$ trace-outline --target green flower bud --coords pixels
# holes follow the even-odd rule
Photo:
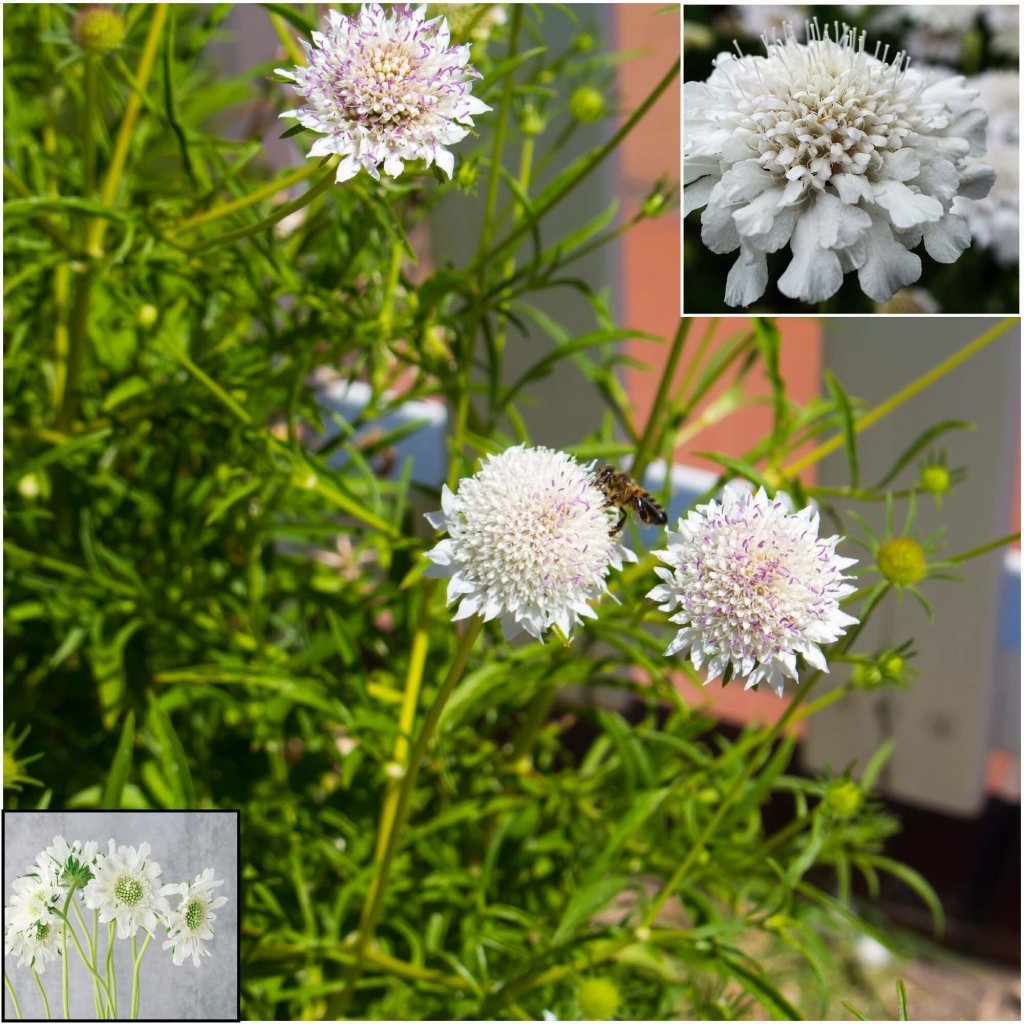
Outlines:
[[[611,1020],[615,1015],[619,1006],[620,996],[618,989],[612,982],[602,978],[591,978],[583,981],[579,986],[578,995],[581,1013],[584,1020]]]
[[[116,50],[122,45],[126,32],[125,20],[111,8],[101,5],[84,7],[76,17],[72,26],[72,37],[82,50],[103,54]]]
[[[455,179],[456,185],[461,191],[470,192],[475,188],[478,176],[478,166],[476,161],[471,160],[461,162],[456,170]]]
[[[594,49],[595,43],[594,37],[589,33],[584,32],[576,37],[573,44],[575,50],[579,53],[589,53]]]
[[[924,578],[927,568],[927,563],[925,551],[919,542],[909,537],[891,538],[883,544],[878,554],[877,561],[878,569],[887,580],[899,586],[912,586]]]
[[[146,303],[139,308],[136,315],[136,321],[139,326],[145,328],[153,326],[157,321],[159,314],[157,307],[151,304]]]
[[[880,664],[881,675],[888,681],[895,682],[901,681],[904,675],[906,667],[904,659],[900,656],[896,654],[891,654],[883,659]]]
[[[539,135],[544,131],[545,125],[544,119],[536,108],[531,105],[527,105],[523,111],[520,120],[520,128],[523,135],[532,137]]]
[[[825,803],[829,811],[837,818],[848,818],[857,813],[863,802],[863,794],[855,781],[847,779],[841,779],[830,783],[826,790],[825,797]]]
[[[920,489],[938,497],[948,493],[952,482],[950,473],[946,466],[936,463],[921,467],[918,485]]]
[[[852,675],[852,682],[854,686],[866,690],[872,690],[878,688],[883,683],[883,675],[879,667],[874,664],[857,663],[854,667]]]
[[[666,203],[666,198],[661,192],[655,192],[648,196],[644,201],[642,208],[642,212],[645,217],[652,218],[658,215],[662,210]]]
[[[602,118],[607,110],[604,97],[600,91],[593,87],[587,86],[580,86],[572,93],[569,106],[571,114],[578,122],[585,123],[596,122]]]

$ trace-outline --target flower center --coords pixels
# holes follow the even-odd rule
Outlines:
[[[197,900],[193,900],[188,905],[185,912],[185,923],[190,930],[195,930],[203,922],[205,915],[204,907],[201,901]]]
[[[415,77],[416,59],[408,43],[395,40],[368,50],[346,70],[345,80],[338,82],[339,98],[349,117],[365,123],[391,127],[406,124],[419,118],[428,99]]]
[[[36,935],[37,940],[41,941],[45,939],[49,933],[50,929],[49,924],[40,921],[35,923]]]
[[[821,35],[811,24],[811,40],[801,45],[792,37],[767,43],[768,54],[755,79],[745,82],[747,95],[739,97],[743,128],[756,138],[762,167],[791,181],[803,178],[819,189],[835,174],[871,175],[883,166],[886,151],[900,149],[914,129],[909,116],[917,96],[917,87],[905,83],[903,54],[897,54],[892,63],[886,63],[887,50],[880,56],[865,52],[865,38],[844,27],[837,41]]]
[[[920,543],[912,538],[904,537],[887,540],[880,548],[877,559],[878,569],[886,579],[899,586],[912,586],[924,578],[927,567],[926,555]]]
[[[116,881],[114,891],[116,898],[123,903],[132,907],[139,903],[143,894],[143,887],[137,878],[129,875],[122,875]]]

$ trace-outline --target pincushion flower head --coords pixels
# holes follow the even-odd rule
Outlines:
[[[923,241],[927,255],[941,263],[953,263],[971,242],[967,221],[949,211],[955,197],[981,198],[990,190],[995,174],[989,166],[966,158],[984,153],[986,117],[973,105],[977,92],[960,76],[917,72],[901,54],[869,53],[865,36],[846,27],[821,30],[812,22],[807,43],[797,42],[790,29],[783,39],[766,40],[766,56],[719,55],[708,81],[686,83],[684,97],[684,212],[703,208],[701,238],[712,253],[740,252],[728,276],[725,302],[736,307],[756,302],[768,285],[767,255],[789,247],[793,256],[776,284],[785,296],[813,303],[827,299],[840,288],[845,274],[856,270],[861,289],[877,303],[921,277],[921,259],[913,250]]]
[[[752,495],[727,487],[721,503],[713,501],[690,512],[668,536],[668,550],[654,552],[668,567],[655,570],[663,582],[648,593],[680,628],[665,654],[688,654],[695,669],[706,668],[708,682],[728,672],[730,677],[746,679],[746,690],[764,682],[782,696],[785,678],[798,679],[797,659],[801,655],[810,666],[827,672],[827,664],[819,646],[835,641],[855,619],[841,611],[839,601],[854,590],[842,572],[857,560],[837,556],[838,537],[820,538],[818,514],[810,507],[791,514],[782,495],[770,500],[762,488]]]
[[[158,864],[149,859],[150,848],[148,843],[142,843],[138,848],[123,846],[117,847],[111,838],[108,853],[97,857],[92,879],[85,888],[86,907],[99,910],[101,923],[116,921],[118,938],[123,939],[136,935],[140,927],[152,934],[159,921],[165,921],[170,910],[166,895],[177,890],[177,886],[161,884],[161,872]]]
[[[68,843],[63,836],[57,835],[49,846],[38,855],[36,863],[37,868],[54,871],[59,884],[66,889],[74,885],[82,896],[82,889],[92,877],[92,866],[95,861],[99,845],[93,841],[83,844],[78,839]]]
[[[313,32],[313,46],[304,42],[308,66],[277,72],[293,81],[306,104],[282,114],[323,135],[310,148],[309,157],[340,156],[335,180],[345,181],[363,169],[377,180],[381,166],[387,176],[399,176],[406,161],[421,159],[451,176],[455,157],[446,147],[463,140],[473,126],[473,116],[491,109],[471,94],[472,80],[481,76],[469,64],[470,45],[452,46],[445,18],[425,19],[425,9],[396,5],[387,10],[377,4],[364,4],[353,18],[330,10],[325,33]]]
[[[593,465],[583,466],[567,454],[546,448],[517,446],[488,458],[475,476],[460,480],[456,494],[443,487],[441,511],[426,516],[434,528],[446,530],[449,535],[426,554],[432,563],[427,575],[448,578],[448,603],[460,601],[455,620],[478,614],[486,621],[500,616],[504,635],[509,639],[524,630],[539,640],[550,626],[556,626],[568,637],[578,618],[597,616],[590,602],[607,593],[606,578],[611,568],[622,569],[623,560],[636,560],[634,553],[620,545],[610,533],[617,517],[594,480]]]
[[[172,950],[172,958],[175,965],[179,967],[190,955],[195,966],[200,966],[200,957],[210,955],[205,942],[214,938],[213,923],[216,918],[215,910],[228,902],[224,896],[213,897],[213,889],[223,884],[223,880],[214,880],[213,869],[206,869],[192,882],[170,887],[181,896],[178,907],[170,913],[167,922],[168,940],[164,942],[163,948]]]

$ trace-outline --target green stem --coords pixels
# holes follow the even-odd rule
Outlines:
[[[97,966],[96,962],[95,939],[90,933],[82,914],[77,901],[72,901],[72,905],[84,933],[89,950],[90,961],[94,970]],[[100,1014],[101,1008],[99,989],[95,976],[92,981],[94,1000],[94,1006],[98,1018]],[[96,919],[97,912],[94,910],[94,923]]]
[[[79,250],[72,238],[48,215],[40,212],[36,217],[39,226],[55,241],[70,254],[79,256]],[[32,198],[32,192],[10,168],[4,165],[3,170],[3,179],[5,184],[13,189],[22,198]]]
[[[505,78],[497,120],[493,130],[493,141],[488,184],[481,235],[476,263],[479,274],[479,283],[482,290],[490,261],[482,260],[493,238],[504,146],[511,114],[514,89],[514,73],[509,73]],[[514,5],[508,47],[508,59],[514,58],[517,53],[523,18],[522,5]]]
[[[107,983],[100,976],[88,959],[66,912],[67,904],[64,913],[54,908],[53,912],[64,922],[64,929],[65,937],[64,954],[65,972],[67,963],[66,946],[66,936],[70,935],[83,964],[93,977],[98,980],[109,1000],[110,995]],[[65,974],[65,1003],[66,997],[67,978]],[[75,887],[73,886],[69,896],[73,893]],[[111,949],[108,953],[108,960],[110,959]],[[113,930],[113,925],[111,925],[111,937]]]
[[[140,993],[139,978],[139,970],[142,959],[152,938],[152,934],[148,932],[141,948],[136,956],[136,937],[132,936],[133,975],[132,982],[131,1011],[131,1019],[138,1019]]]
[[[258,203],[316,174],[320,167],[319,162],[309,162],[285,177],[271,181],[262,187],[234,200],[216,206],[209,210],[186,219],[174,226],[172,234],[178,234],[229,216]]]
[[[277,207],[267,216],[254,223],[204,240],[194,245],[178,246],[189,253],[197,253],[222,244],[251,236],[271,226],[285,217],[308,205],[335,183],[336,172],[335,168],[337,160],[328,164],[328,172],[324,177],[301,196]]]
[[[955,369],[1020,322],[1018,317],[1011,317],[1005,319],[963,347],[951,356],[917,378],[905,387],[896,392],[888,399],[856,419],[853,426],[854,433],[858,434],[878,422],[897,408]],[[791,477],[844,445],[844,435],[838,434],[828,441],[820,445],[804,456],[795,460],[782,470],[784,476]]]
[[[116,1018],[117,1012],[116,975],[114,961],[114,932],[115,926],[112,921],[108,927],[108,947],[106,961],[106,965],[108,1005],[112,1017]]]
[[[632,131],[679,75],[682,60],[677,59],[667,73],[658,83],[644,101],[607,143],[597,149],[581,166],[577,172],[569,177],[550,195],[545,198],[535,207],[533,216],[520,222],[492,250],[480,253],[470,270],[480,272],[508,248],[516,243],[530,229],[530,225],[537,222],[568,195],[610,155]]]
[[[135,80],[127,102],[104,180],[99,195],[99,201],[107,206],[112,206],[115,200],[141,109],[144,95],[156,58],[162,32],[168,13],[168,4],[157,4],[154,8],[149,28],[135,75]],[[94,218],[87,229],[85,250],[93,258],[102,258],[104,238],[108,223],[108,218]]]
[[[51,1013],[46,993],[38,973],[34,966],[32,969],[32,973],[41,996],[45,1009],[47,1021],[48,1020],[52,1019]]]
[[[410,753],[408,765],[402,779],[394,821],[378,870],[376,880],[364,904],[354,951],[355,961],[345,975],[347,986],[341,997],[339,1017],[345,1012],[353,994],[356,983],[361,974],[367,950],[375,932],[402,830],[408,816],[410,801],[426,751],[448,700],[463,674],[471,652],[483,624],[479,616],[473,616],[460,639],[456,653],[449,671],[424,719],[422,726]]]
[[[688,317],[681,319],[673,340],[671,349],[656,392],[646,425],[630,469],[631,475],[639,481],[655,450],[662,431],[661,423],[663,410],[673,383],[692,320]]]
[[[97,54],[86,54],[83,72],[84,78],[82,116],[83,193],[86,198],[91,198],[95,189],[96,171],[96,151],[94,131],[94,119],[98,109],[97,90]]]
[[[1019,530],[998,539],[968,550],[968,551],[946,558],[945,561],[955,563],[961,563],[1012,543],[1020,540],[1021,534]]]
[[[88,270],[82,270],[75,280],[74,297],[70,315],[70,325],[68,333],[68,347],[62,399],[56,421],[57,430],[66,432],[70,429],[77,414],[80,397],[80,381],[88,345],[88,319],[92,273]]]
[[[18,1019],[23,1019],[21,1008],[12,983],[6,971],[4,971],[4,981],[13,1003]]]

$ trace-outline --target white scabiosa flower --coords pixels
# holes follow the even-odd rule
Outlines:
[[[304,42],[308,65],[277,73],[292,80],[306,105],[282,114],[323,135],[310,149],[309,157],[340,156],[336,181],[348,180],[362,169],[378,180],[380,166],[388,176],[399,176],[406,161],[421,159],[437,166],[451,177],[455,157],[446,147],[464,139],[473,125],[473,116],[491,109],[471,94],[471,82],[480,76],[469,64],[470,45],[452,46],[445,18],[425,19],[425,9],[395,5],[387,11],[378,4],[364,4],[353,18],[330,10],[325,33],[313,33],[313,46]]]
[[[39,854],[36,863],[37,868],[54,871],[60,886],[66,889],[75,884],[78,888],[79,896],[83,894],[83,887],[91,877],[91,867],[97,855],[99,845],[92,840],[83,844],[78,839],[68,843],[63,836],[56,835],[51,844]]]
[[[1019,261],[1019,75],[1017,71],[990,71],[969,79],[968,83],[979,92],[978,104],[988,117],[987,147],[983,162],[992,166],[996,173],[995,185],[985,198],[977,200],[956,198],[951,211],[967,220],[973,238],[979,246],[989,249],[997,262],[1004,266],[1015,264]]]
[[[41,918],[26,925],[19,926],[9,914],[12,908],[8,908],[8,920],[5,936],[5,952],[17,957],[19,966],[32,968],[41,974],[45,972],[46,963],[58,959],[61,931],[59,919],[55,918],[45,919]]]
[[[85,891],[86,907],[99,910],[101,923],[117,922],[117,938],[122,939],[136,935],[140,927],[152,934],[157,924],[166,920],[170,910],[166,895],[177,890],[177,886],[161,884],[161,871],[159,865],[149,859],[150,847],[145,841],[137,848],[125,846],[117,847],[111,838],[108,853],[97,857],[92,879],[87,885]]]
[[[167,923],[168,940],[163,943],[163,948],[171,950],[174,965],[179,966],[190,956],[195,966],[200,966],[200,956],[210,956],[205,943],[214,938],[213,923],[216,918],[215,910],[228,902],[225,896],[213,897],[213,889],[224,884],[222,880],[214,880],[214,870],[207,868],[192,882],[169,887],[182,896],[178,907],[170,912]]]
[[[14,879],[12,886],[12,901],[5,914],[5,920],[17,930],[26,930],[39,923],[57,925],[60,919],[53,910],[61,910],[66,895],[61,889],[58,874],[52,865],[36,863],[30,873]]]
[[[430,576],[448,578],[448,603],[461,600],[455,620],[479,614],[485,621],[500,617],[506,639],[524,630],[539,640],[550,626],[558,626],[568,637],[578,618],[597,616],[590,602],[607,593],[606,579],[610,568],[621,569],[623,560],[636,560],[636,556],[609,534],[617,518],[595,482],[592,465],[584,466],[567,454],[546,448],[517,446],[488,458],[475,476],[460,480],[456,494],[443,487],[441,511],[426,516],[434,528],[446,530],[449,536],[427,552]]]
[[[984,152],[985,114],[971,105],[977,93],[959,76],[926,76],[907,66],[901,53],[890,62],[867,51],[865,37],[844,26],[835,40],[812,23],[809,42],[799,44],[793,36],[766,42],[767,56],[719,55],[708,81],[686,83],[684,95],[684,212],[702,208],[702,241],[714,253],[740,252],[727,280],[725,302],[744,307],[759,299],[768,284],[767,254],[789,247],[793,258],[777,282],[783,295],[808,302],[821,302],[839,290],[845,273],[857,271],[861,289],[877,303],[888,300],[896,290],[919,279],[922,261],[912,250],[923,240],[926,252],[938,262],[953,263],[971,242],[967,223],[949,211],[956,195],[979,199],[987,193],[995,176],[991,168],[965,159]]]
[[[706,666],[707,683],[729,671],[732,678],[746,678],[746,690],[764,682],[782,696],[785,676],[797,681],[797,656],[813,667],[827,672],[827,665],[819,645],[834,642],[855,619],[840,610],[839,600],[854,590],[841,571],[857,560],[839,557],[835,550],[839,537],[820,538],[818,513],[810,508],[790,514],[782,494],[770,501],[762,488],[752,494],[726,488],[721,505],[713,501],[690,512],[685,520],[679,519],[677,532],[668,531],[668,550],[654,552],[668,567],[655,570],[663,582],[647,595],[681,627],[665,654],[688,654],[696,670]]]

